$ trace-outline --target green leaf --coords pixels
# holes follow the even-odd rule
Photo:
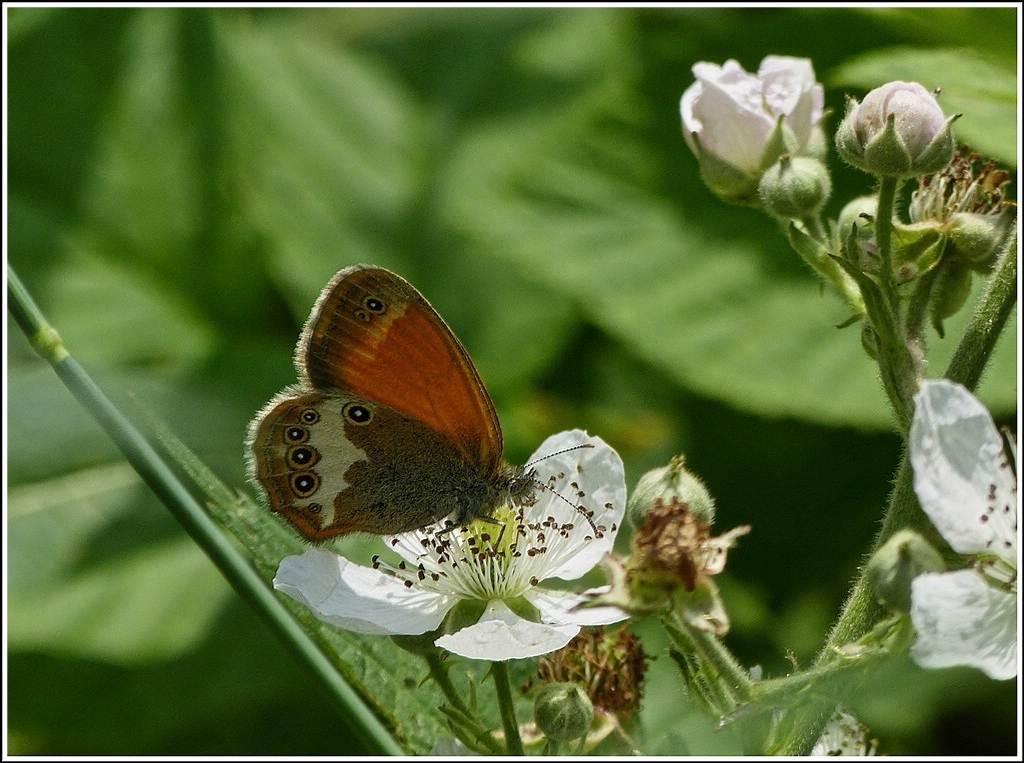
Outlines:
[[[972,48],[1012,66],[1016,63],[1018,9],[1010,6],[987,6],[976,4],[959,7],[910,6],[900,7],[861,7],[856,10],[859,16],[869,18],[897,38],[918,40],[933,46],[960,46]]]
[[[628,46],[614,43],[614,33],[596,34],[589,18],[586,37],[578,20],[580,45],[604,46],[609,68],[596,77],[593,71],[576,83],[575,98],[552,109],[546,121],[518,113],[500,117],[456,146],[444,200],[447,216],[478,249],[502,258],[537,283],[573,297],[588,320],[608,332],[644,362],[669,374],[680,386],[756,414],[875,429],[892,426],[873,363],[863,354],[856,332],[835,330],[848,312],[831,295],[823,296],[814,275],[778,260],[796,254],[777,252],[762,241],[780,235],[767,219],[715,204],[710,214],[734,221],[739,235],[732,241],[715,235],[698,212],[678,210],[637,182],[647,154],[634,128],[629,90],[633,68]],[[990,374],[989,400],[1000,411],[1014,410],[1013,376],[1004,364]]]
[[[12,490],[9,497],[12,511],[9,526],[12,554],[9,560],[8,644],[13,650],[60,653],[118,664],[140,664],[173,657],[193,648],[202,639],[232,593],[218,572],[192,541],[181,535],[169,541],[138,543],[138,530],[148,523],[131,508],[140,485],[138,479],[127,465],[115,464]],[[179,616],[186,609],[189,617]]]

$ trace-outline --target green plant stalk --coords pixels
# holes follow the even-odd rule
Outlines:
[[[459,718],[460,725],[473,736],[475,743],[482,745],[492,754],[500,754],[503,750],[493,737],[488,730],[482,728],[478,722],[477,717],[463,701],[453,683],[445,666],[440,658],[439,652],[433,652],[423,655],[429,667],[431,677],[441,690],[449,704],[450,708],[449,715]]]
[[[913,396],[916,392],[920,370],[907,345],[907,337],[901,321],[900,298],[893,268],[892,245],[893,218],[895,210],[895,204],[900,178],[883,176],[880,180],[875,221],[875,239],[881,260],[880,287],[887,310],[875,311],[870,315],[872,322],[881,321],[887,325],[875,327],[879,337],[878,359],[882,381],[893,408],[899,430],[906,437],[913,409]]]
[[[150,444],[110,401],[64,346],[57,331],[49,324],[12,268],[8,267],[9,310],[37,353],[50,364],[68,389],[99,423],[117,445],[129,463],[225,576],[235,589],[262,617],[321,682],[336,708],[367,748],[381,754],[402,755],[404,751],[359,696],[337,671],[250,565],[207,515]]]
[[[439,709],[448,718],[449,724],[455,736],[463,742],[469,750],[479,754],[499,755],[505,753],[505,748],[495,737],[490,730],[484,729],[479,725],[477,717],[468,715],[450,705],[444,705]]]
[[[765,753],[771,755],[795,755],[794,750],[805,749],[808,755],[830,719],[834,716],[837,706],[859,686],[867,685],[890,664],[891,653],[886,646],[876,643],[857,654],[851,655],[783,677],[755,684],[751,703],[737,709],[733,716],[724,719],[723,723],[740,722],[747,716],[781,710],[789,710],[790,720],[794,728],[799,727],[799,733],[788,730],[775,742],[770,741]],[[892,618],[889,627],[911,629],[907,621]]]
[[[438,653],[431,652],[423,656],[428,665],[431,677],[441,690],[449,704],[460,713],[468,717],[473,715],[462,699],[451,680],[449,675]]]
[[[803,217],[799,220],[809,235],[823,245],[827,245],[828,241],[827,233],[820,214],[817,213]]]
[[[899,181],[898,177],[881,177],[879,185],[875,222],[875,237],[881,262],[881,287],[894,314],[898,316],[898,297],[893,269],[892,250],[892,224]]]
[[[1005,325],[1016,303],[1018,246],[1017,225],[1015,221],[1000,254],[973,316],[949,364],[945,376],[973,390],[977,387],[986,364]]]
[[[673,613],[665,622],[666,630],[675,647],[681,651],[695,651],[715,675],[709,675],[709,681],[717,684],[716,695],[727,698],[727,702],[732,705],[724,710],[729,711],[750,698],[753,684],[748,673],[719,639],[707,631],[691,626],[681,617]]]
[[[993,272],[951,361],[946,376],[972,390],[976,388],[997,341],[1016,303],[1017,259],[1017,236],[1011,234],[999,257]],[[870,629],[884,611],[876,601],[870,588],[862,574],[853,587],[823,649],[816,658],[815,666],[835,658],[837,648],[856,640]],[[900,528],[924,529],[930,524],[919,506],[912,484],[912,473],[906,448],[904,448],[881,527],[873,542],[868,558]],[[824,723],[809,719],[797,727],[788,742],[785,754],[807,755],[820,734]]]
[[[733,693],[727,689],[717,675],[713,675],[707,670],[701,670],[702,660],[698,658],[699,650],[686,631],[676,626],[670,616],[661,621],[674,647],[670,653],[684,675],[684,681],[688,684],[691,695],[697,697],[719,716],[724,716],[736,709],[737,701]]]
[[[495,685],[502,723],[506,740],[506,752],[511,755],[523,756],[525,753],[517,722],[507,664],[501,661],[492,662],[491,672]]]

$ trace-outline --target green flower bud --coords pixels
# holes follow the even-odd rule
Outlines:
[[[534,707],[534,718],[538,728],[550,739],[557,742],[569,742],[584,736],[590,729],[594,715],[593,704],[583,689],[575,683],[555,683],[545,685],[539,690]]]
[[[952,214],[948,226],[948,233],[950,241],[950,252],[958,255],[967,266],[983,274],[989,271],[1010,228],[1015,215],[1015,209],[1009,207],[997,215],[961,212]]]
[[[765,171],[759,183],[758,192],[762,204],[769,213],[777,217],[788,219],[799,219],[815,214],[831,195],[831,181],[827,168],[819,160],[809,157],[791,157],[784,155],[780,160]]]
[[[877,197],[870,195],[864,195],[856,198],[847,203],[840,212],[837,219],[837,227],[841,241],[846,240],[855,228],[858,237],[873,237],[873,220],[876,214],[877,206]]]
[[[911,602],[911,583],[913,578],[923,573],[944,571],[945,566],[939,554],[916,532],[904,529],[897,532],[871,557],[866,569],[866,576],[879,601],[896,612],[909,613]]]
[[[951,124],[959,115],[946,118],[934,95],[918,83],[897,81],[872,90],[860,104],[853,97],[848,100],[846,114],[836,133],[836,147],[841,157],[853,166],[880,177],[910,177],[936,172],[946,166],[953,157],[954,147]]]
[[[684,467],[685,456],[679,455],[672,458],[669,465],[652,470],[643,475],[629,497],[626,513],[634,527],[641,527],[646,519],[647,512],[659,501],[664,504],[679,503],[686,504],[690,512],[701,520],[709,524],[713,523],[715,514],[715,505],[714,500],[702,481]]]
[[[931,321],[933,326],[940,337],[944,337],[944,330],[943,321],[955,314],[965,305],[971,290],[971,271],[961,263],[950,261],[940,272],[932,291],[929,307]]]
[[[880,262],[874,236],[874,218],[877,208],[877,198],[873,196],[861,196],[847,203],[841,211],[837,221],[837,234],[842,257],[863,272],[877,272]]]

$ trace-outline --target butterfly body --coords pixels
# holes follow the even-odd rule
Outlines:
[[[295,351],[300,381],[274,397],[251,424],[249,438],[251,472],[265,494],[271,510],[284,516],[305,538],[316,543],[351,532],[394,534],[422,527],[450,515],[457,524],[488,516],[502,503],[531,504],[536,483],[523,468],[510,466],[501,459],[502,435],[494,406],[466,350],[425,299],[408,282],[382,268],[356,265],[337,274],[317,300]]]

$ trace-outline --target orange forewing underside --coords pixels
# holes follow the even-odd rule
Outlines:
[[[452,440],[469,463],[478,465],[484,472],[496,472],[501,465],[502,436],[496,412],[489,396],[466,350],[429,303],[405,280],[387,270],[370,266],[356,266],[341,271],[325,289],[305,326],[297,351],[299,371],[314,390],[336,390],[385,404],[421,422]]]

